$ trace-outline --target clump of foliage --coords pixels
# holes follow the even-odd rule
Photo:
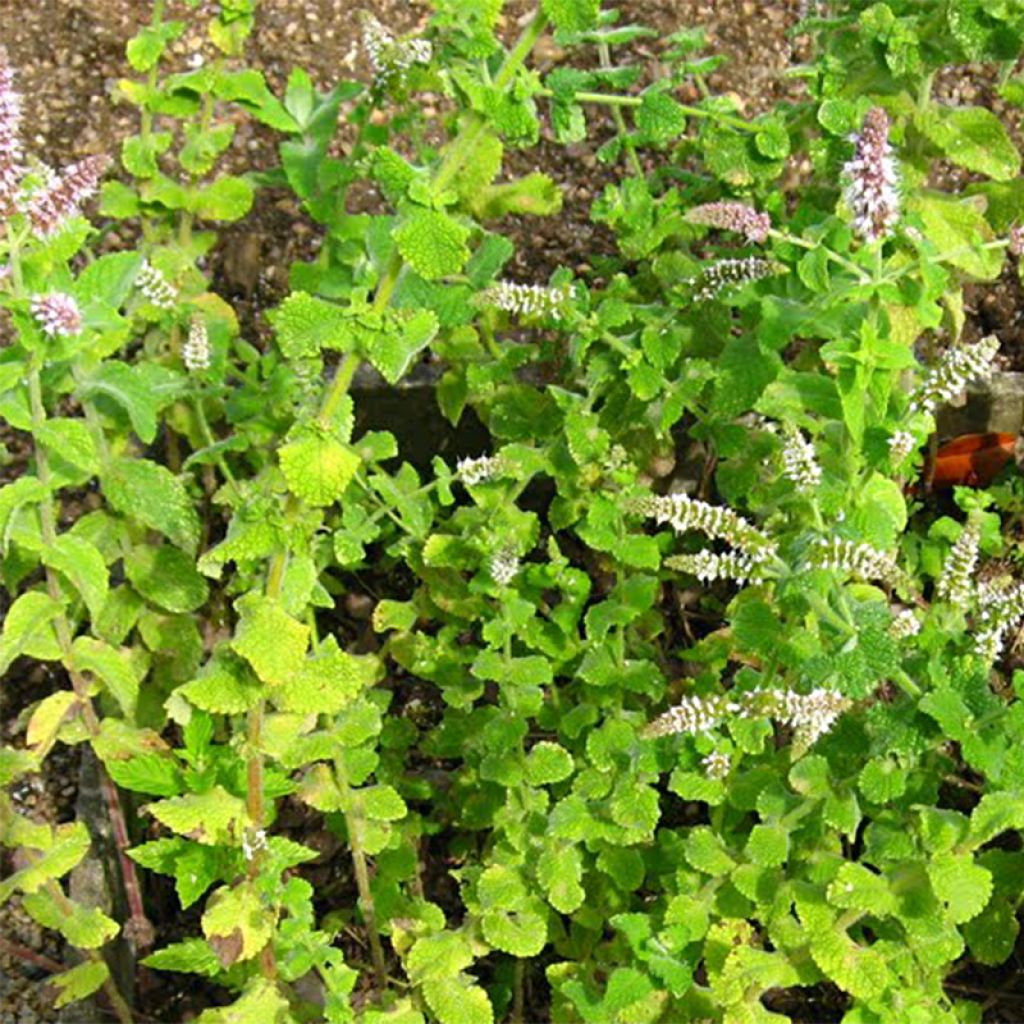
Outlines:
[[[1017,482],[957,491],[946,507],[914,488],[941,406],[994,369],[997,341],[963,342],[965,284],[994,280],[1021,245],[1020,153],[988,109],[937,104],[932,79],[949,62],[999,62],[1002,97],[1024,105],[1024,83],[1011,72],[1024,46],[1024,18],[1013,4],[836,1],[803,22],[817,44],[804,99],[751,119],[707,88],[702,34],[685,28],[665,41],[657,80],[631,58],[631,44],[652,34],[590,0],[545,0],[506,42],[500,0],[436,0],[424,35],[400,38],[368,15],[362,24],[373,83],[339,82],[324,94],[297,68],[280,98],[242,60],[255,0],[224,2],[209,25],[217,62],[164,75],[165,50],[184,30],[158,2],[127,56],[139,76],[118,88],[140,111],[140,132],[122,145],[123,179],[103,184],[99,215],[140,224],[139,250],[97,254],[94,228],[77,212],[103,170],[98,160],[54,173],[22,153],[13,69],[0,61],[0,206],[5,226],[0,297],[16,338],[0,355],[0,416],[32,439],[32,466],[0,491],[4,584],[13,599],[0,636],[2,668],[23,657],[55,665],[55,690],[26,712],[25,745],[0,751],[0,782],[35,772],[55,743],[88,744],[101,763],[129,914],[122,921],[70,900],[65,879],[91,844],[85,824],[39,825],[0,795],[0,840],[18,859],[0,890],[83,954],[55,979],[59,1005],[102,991],[120,1021],[132,1020],[132,995],[113,983],[103,949],[122,930],[147,969],[193,973],[230,992],[231,1006],[206,1009],[199,1020],[475,1024],[545,1015],[559,1022],[780,1021],[783,991],[829,983],[846,1002],[845,1024],[980,1021],[980,1006],[943,988],[957,960],[999,965],[1012,955],[1023,894],[1024,716],[1004,660],[1024,607],[1008,532],[1021,500]],[[274,344],[254,346],[201,270],[220,224],[248,213],[256,181],[217,170],[242,115],[280,132],[280,166],[261,183],[291,189],[324,233],[317,259],[291,267],[291,292],[270,314]],[[547,174],[507,175],[508,151],[581,140],[604,131],[599,158],[620,172],[592,206],[618,246],[590,280],[562,267],[545,280],[511,281],[507,217],[558,216],[562,195]],[[472,409],[492,439],[488,452],[413,464],[394,431],[357,432],[352,380],[369,370],[394,386],[425,360],[435,370],[438,407],[456,427]],[[275,823],[284,804],[335,837],[355,896],[342,906],[316,892],[303,871],[319,852]],[[146,886],[167,875],[183,908],[200,907],[195,935],[154,949]],[[357,641],[346,596],[370,590],[375,606]],[[962,194],[930,187],[942,162],[970,174]],[[566,60],[542,73],[532,54],[552,34]],[[351,213],[350,191],[373,185],[379,212]],[[68,523],[61,510],[85,490],[87,511]],[[418,99],[440,95],[442,114],[426,122]],[[703,99],[681,104],[677,89],[693,82]]]

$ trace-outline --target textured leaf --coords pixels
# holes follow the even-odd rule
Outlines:
[[[98,617],[107,598],[109,583],[107,568],[102,555],[91,543],[80,537],[66,533],[57,537],[54,543],[43,548],[41,555],[44,564],[60,572],[70,581],[81,596],[93,619]]]
[[[39,848],[43,851],[27,865],[12,873],[0,881],[0,901],[4,901],[14,892],[33,893],[39,891],[48,881],[60,878],[77,865],[88,852],[90,839],[88,831],[83,823],[77,822],[58,826],[53,830],[52,837],[47,829],[47,845]]]
[[[5,672],[15,658],[24,653],[41,660],[57,660],[63,655],[51,622],[62,612],[61,605],[41,591],[28,591],[17,598],[8,611],[3,623],[3,632],[0,636],[0,672]]]
[[[68,463],[88,476],[97,475],[100,470],[100,463],[94,438],[85,422],[77,419],[53,418],[47,420],[34,431],[35,437],[47,450],[50,455]]]
[[[58,992],[54,1000],[54,1007],[59,1008],[89,997],[101,987],[109,976],[109,970],[105,962],[101,960],[95,961],[89,960],[50,978],[48,982],[57,988]]]
[[[274,702],[280,709],[292,712],[334,714],[346,706],[377,678],[380,666],[378,660],[372,656],[355,656],[338,649],[336,640],[330,636],[314,654],[303,662],[300,669],[289,677],[274,694]]]
[[[128,416],[135,432],[144,443],[149,444],[155,440],[157,428],[157,415],[159,404],[137,367],[118,362],[104,362],[93,375],[80,384],[79,390],[83,398],[91,398],[101,395],[112,399]]]
[[[895,902],[886,879],[860,864],[845,861],[827,891],[829,902],[834,906],[846,909],[858,909],[876,916],[884,916],[892,912]]]
[[[234,176],[224,176],[216,180],[211,184],[195,191],[190,200],[190,207],[198,218],[228,222],[238,220],[250,211],[254,196],[254,187],[247,179]]]
[[[993,887],[991,873],[984,867],[975,863],[971,856],[947,854],[936,858],[927,866],[928,876],[936,896],[947,905],[951,919],[958,924],[968,921],[979,914],[990,899]]]
[[[999,118],[989,110],[982,107],[949,107],[934,103],[915,119],[916,126],[954,163],[999,181],[1010,181],[1019,174],[1021,167],[1021,156]]]
[[[389,383],[397,383],[405,374],[416,355],[428,346],[437,333],[439,325],[437,317],[431,310],[420,310],[406,318],[390,317],[383,330],[373,335],[367,347],[366,355],[377,369]]]
[[[395,789],[389,785],[376,785],[355,791],[362,800],[364,811],[367,817],[372,820],[392,821],[404,818],[408,812],[405,802]]]
[[[102,478],[103,491],[111,506],[118,512],[164,534],[169,540],[189,553],[195,553],[200,533],[199,520],[183,482],[163,466],[147,460],[133,459],[116,459]]]
[[[173,944],[155,952],[144,958],[141,963],[149,967],[165,970],[197,973],[212,977],[222,969],[216,956],[206,941],[200,938],[192,938]]]
[[[491,911],[482,915],[481,925],[484,936],[492,947],[517,957],[530,957],[538,955],[547,943],[547,925],[544,916],[530,909],[507,912],[503,911]]]
[[[762,824],[754,825],[749,837],[746,848],[746,854],[754,864],[765,866],[778,866],[785,863],[789,855],[789,835],[780,824]]]
[[[571,775],[574,767],[571,755],[557,743],[542,740],[531,749],[526,759],[526,778],[530,785],[537,786],[560,782]]]
[[[919,213],[922,219],[926,236],[941,251],[948,254],[948,262],[980,280],[991,280],[998,276],[1003,263],[1002,253],[995,250],[981,250],[980,245],[993,239],[992,231],[980,210],[969,201],[932,194],[915,196],[907,205]]]
[[[11,526],[18,512],[24,505],[40,503],[48,497],[48,489],[34,476],[22,476],[17,480],[0,488],[0,546],[6,551]]]
[[[309,640],[309,627],[288,615],[275,600],[252,593],[235,603],[241,616],[232,645],[235,651],[249,662],[261,680],[272,685],[286,685],[291,677],[302,669]]]
[[[493,1024],[494,1017],[492,1005],[483,989],[469,980],[464,974],[457,977],[425,982],[422,987],[424,998],[440,1024]]]
[[[74,665],[78,671],[90,673],[102,682],[108,691],[117,701],[125,715],[130,719],[134,717],[140,682],[129,653],[113,647],[103,641],[80,635],[73,641],[72,650]]]
[[[635,113],[636,124],[645,142],[657,145],[665,145],[677,137],[685,130],[686,124],[685,114],[677,101],[667,92],[649,90],[642,95],[640,104]]]
[[[537,860],[537,877],[548,901],[560,913],[571,914],[581,906],[585,898],[585,892],[581,884],[582,874],[582,858],[577,846],[553,843],[545,848]]]
[[[267,315],[276,332],[278,344],[285,355],[291,359],[314,357],[324,348],[346,351],[352,348],[355,335],[343,308],[338,305],[312,296],[300,290],[289,295],[282,304]]]
[[[173,759],[153,753],[130,757],[126,760],[108,760],[105,764],[108,773],[115,783],[122,788],[151,795],[168,797],[180,794],[182,787],[181,774]]]
[[[136,546],[124,559],[125,574],[138,592],[149,601],[171,612],[184,613],[194,611],[204,604],[208,596],[208,586],[205,579],[196,571],[193,560],[177,548],[165,545],[157,546]]]
[[[274,922],[273,911],[265,905],[258,891],[251,882],[242,882],[232,887],[221,887],[209,896],[202,920],[203,931],[222,966],[226,968],[239,961],[250,959],[258,954],[266,945],[273,932]]]
[[[218,1009],[207,1009],[197,1019],[196,1024],[287,1024],[294,1019],[291,1014],[288,1002],[281,993],[276,982],[263,978],[258,978],[250,983],[243,995],[231,1005]]]
[[[119,933],[119,925],[98,908],[89,908],[70,901],[58,905],[47,890],[23,896],[23,905],[37,922],[48,928],[60,932],[69,943],[81,949],[96,949]]]
[[[181,694],[195,706],[208,712],[222,714],[236,714],[244,712],[262,699],[263,689],[251,670],[243,660],[232,656],[229,652],[219,651],[204,667],[201,675],[179,687],[176,692]]]
[[[413,269],[426,280],[433,280],[459,273],[470,256],[466,243],[470,230],[443,212],[416,207],[408,213],[394,233],[394,238],[400,252]]]
[[[26,743],[38,756],[45,756],[55,742],[60,729],[69,717],[72,709],[78,705],[78,699],[75,693],[69,690],[61,690],[48,695],[38,704],[30,717],[26,733]]]
[[[575,33],[585,31],[596,27],[600,8],[600,0],[542,0],[541,6],[544,13],[559,31]]]
[[[360,457],[335,437],[317,427],[310,427],[301,431],[279,450],[279,461],[290,491],[308,504],[318,507],[331,505],[341,497],[360,465]]]
[[[453,977],[471,964],[474,959],[472,948],[466,936],[459,932],[446,931],[419,938],[412,947],[405,959],[405,968],[414,986],[434,980]]]
[[[237,841],[249,821],[244,802],[231,794],[221,786],[217,785],[207,792],[166,799],[149,804],[148,808],[155,818],[174,832],[208,845],[231,844]]]

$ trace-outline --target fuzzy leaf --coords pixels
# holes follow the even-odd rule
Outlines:
[[[194,611],[203,605],[208,598],[208,586],[205,579],[195,569],[194,560],[177,548],[166,545],[156,546],[136,546],[124,559],[125,574],[138,592],[149,601],[171,612],[186,613]]]
[[[44,756],[52,747],[62,726],[69,717],[70,712],[79,703],[75,692],[68,690],[61,690],[50,694],[43,698],[37,706],[30,717],[26,733],[26,743],[39,756]]]
[[[101,480],[104,493],[113,508],[119,513],[163,534],[176,545],[189,553],[194,553],[198,544],[200,529],[198,517],[182,480],[162,465],[143,459],[118,459],[113,461]]]
[[[167,799],[148,804],[148,809],[153,816],[172,831],[206,845],[230,844],[236,841],[249,821],[244,802],[218,784],[206,792]]]
[[[89,960],[50,978],[49,982],[57,988],[58,992],[54,1000],[54,1007],[59,1008],[89,997],[101,987],[109,976],[109,969],[104,961]]]
[[[892,912],[895,903],[886,878],[871,871],[859,863],[845,862],[830,885],[828,891],[828,899],[833,906],[846,909],[859,909],[876,916],[884,916]]]
[[[561,913],[571,914],[581,906],[585,898],[585,892],[581,884],[582,874],[582,859],[579,849],[572,845],[551,843],[544,848],[537,861],[537,878],[549,903]]]
[[[299,671],[292,674],[274,694],[275,704],[283,710],[292,712],[334,714],[346,706],[377,678],[380,663],[374,656],[355,656],[338,649],[336,640],[330,636],[314,654],[303,662]]]
[[[249,984],[243,995],[232,1004],[222,1008],[205,1010],[197,1020],[195,1024],[286,1024],[295,1019],[291,1014],[288,1002],[281,993],[276,982],[263,978],[258,978]]]
[[[252,593],[235,603],[241,615],[232,644],[233,649],[250,663],[261,681],[273,685],[284,685],[302,669],[309,640],[309,627],[287,614],[275,600]]]
[[[418,985],[435,980],[454,977],[473,962],[474,957],[471,945],[467,937],[460,932],[446,931],[418,939],[405,958],[405,968],[412,983]]]
[[[407,318],[389,318],[384,329],[374,334],[367,345],[366,356],[389,383],[397,383],[406,373],[415,356],[428,346],[437,333],[439,326],[437,316],[430,310],[419,310]]]
[[[118,362],[104,362],[91,377],[81,383],[79,389],[83,398],[91,398],[99,395],[112,399],[128,416],[134,431],[145,444],[151,444],[156,438],[158,402],[137,367]]]
[[[472,983],[466,975],[460,975],[455,977],[425,982],[422,988],[424,998],[440,1024],[493,1024],[494,1017],[492,1006],[485,991],[478,985]]]
[[[109,587],[109,577],[103,557],[93,545],[81,537],[66,533],[57,537],[53,544],[43,548],[41,555],[44,564],[60,572],[70,581],[81,596],[93,618],[98,617],[106,599]]]
[[[754,826],[749,836],[746,848],[746,854],[754,864],[774,867],[785,863],[789,855],[789,835],[781,825],[761,823]]]
[[[261,685],[245,662],[225,651],[219,651],[205,666],[200,676],[180,686],[176,692],[181,694],[193,705],[205,711],[218,714],[240,714],[259,702],[263,694]]]
[[[936,858],[928,865],[927,872],[935,895],[947,905],[950,916],[954,923],[961,924],[977,916],[987,904],[992,894],[992,877],[987,868],[975,863],[970,855],[947,854]]]
[[[426,280],[435,280],[458,273],[462,270],[469,256],[469,250],[466,244],[470,230],[443,212],[418,207],[411,209],[394,233],[395,242],[401,254],[415,271]]]
[[[328,302],[298,290],[289,295],[282,304],[267,315],[275,330],[279,347],[289,359],[307,358],[318,355],[323,348],[345,351],[351,349],[354,339],[354,333],[343,308],[335,303]]]
[[[532,748],[527,756],[525,766],[526,778],[530,785],[537,786],[560,782],[570,776],[573,771],[573,760],[570,754],[558,744],[550,741],[541,741]]]
[[[173,944],[155,952],[144,958],[141,963],[149,967],[164,970],[197,973],[212,977],[221,970],[221,966],[211,948],[204,939],[192,938]]]
[[[96,949],[119,933],[119,925],[98,908],[89,908],[70,901],[58,906],[48,890],[23,896],[23,905],[36,921],[46,927],[59,932],[71,944],[82,949]]]
[[[279,461],[290,491],[308,504],[317,507],[329,506],[340,498],[357,471],[361,460],[350,448],[324,430],[311,426],[301,430],[279,450]]]
[[[30,591],[17,598],[8,611],[3,624],[3,633],[0,637],[0,672],[5,672],[14,659],[24,653],[41,660],[55,660],[61,658],[62,652],[52,622],[62,611],[62,606],[41,591]]]
[[[126,760],[109,759],[105,764],[108,773],[115,783],[123,789],[144,793],[148,795],[169,797],[179,794],[182,788],[181,774],[173,759],[153,753],[130,757]]]
[[[954,163],[999,181],[1010,181],[1019,174],[1021,167],[1021,156],[999,118],[989,110],[982,107],[948,107],[934,103],[915,119],[916,126]]]
[[[265,947],[273,932],[274,920],[272,911],[265,905],[253,883],[246,881],[231,887],[224,886],[211,893],[202,918],[202,929],[222,966],[226,968],[239,961],[251,959]]]
[[[0,880],[0,902],[5,901],[13,892],[32,893],[39,891],[48,881],[60,878],[77,865],[87,853],[90,843],[89,833],[83,823],[76,822],[58,826],[53,830],[52,837],[47,829],[47,845],[39,847],[41,854],[30,863]]]
[[[542,10],[558,31],[572,33],[582,32],[596,27],[600,10],[600,0],[542,0]]]
[[[407,810],[405,802],[395,789],[389,785],[377,785],[357,790],[356,794],[361,798],[365,814],[370,820],[389,821],[400,820],[406,816]]]
[[[79,671],[90,673],[102,682],[108,691],[117,701],[125,715],[130,719],[134,717],[140,682],[129,653],[113,647],[105,642],[84,636],[79,636],[73,641],[72,652],[75,668]]]
[[[193,190],[189,200],[189,206],[198,218],[228,222],[238,220],[250,211],[254,197],[254,187],[247,179],[235,176],[223,176],[207,186]]]
[[[51,457],[68,463],[88,477],[98,474],[100,470],[100,463],[94,438],[83,420],[64,418],[51,418],[34,430],[35,437],[47,450]]]

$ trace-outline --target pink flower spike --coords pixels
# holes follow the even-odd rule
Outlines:
[[[109,159],[104,155],[93,155],[67,167],[54,184],[32,197],[29,207],[29,218],[38,233],[45,236],[55,233],[68,218],[77,213],[81,203],[95,191]]]
[[[32,299],[31,308],[33,316],[45,334],[51,337],[65,336],[70,337],[78,334],[82,326],[82,318],[77,304],[72,296],[61,292],[52,292],[45,295],[37,296]]]
[[[745,235],[748,241],[755,244],[760,244],[766,241],[771,225],[770,216],[766,213],[761,213],[749,205],[736,201],[718,201],[697,206],[687,211],[686,218],[689,222],[716,228],[733,231]]]
[[[0,47],[0,217],[8,217],[16,210],[15,201],[23,171],[23,152],[20,138],[21,110],[21,98],[14,88],[14,74],[5,48]]]
[[[898,173],[889,140],[889,118],[882,108],[874,107],[866,113],[861,133],[854,136],[855,150],[854,156],[843,168],[848,180],[844,194],[845,200],[853,213],[853,226],[858,235],[870,244],[888,236],[899,219]]]

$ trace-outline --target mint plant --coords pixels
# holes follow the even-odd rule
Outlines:
[[[983,108],[945,108],[932,98],[937,69],[955,59],[1004,62],[1000,87],[1012,103],[1023,25],[1011,6],[837,3],[804,24],[818,42],[805,100],[749,119],[704,80],[718,62],[695,31],[665,39],[662,75],[652,82],[629,48],[651,34],[586,0],[543,0],[509,41],[498,33],[503,4],[436,1],[425,35],[400,37],[368,13],[361,24],[373,81],[318,85],[297,68],[279,99],[241,59],[257,13],[247,0],[221,5],[208,26],[217,62],[164,75],[165,51],[184,29],[157,0],[150,25],[128,46],[137,79],[118,88],[140,111],[140,131],[121,148],[126,180],[103,184],[99,214],[140,223],[139,251],[101,253],[79,206],[100,185],[100,158],[54,173],[24,156],[11,67],[0,62],[0,204],[5,226],[0,296],[14,339],[0,358],[0,413],[33,441],[32,464],[0,493],[4,584],[13,599],[0,638],[4,669],[21,657],[55,663],[55,690],[25,712],[24,744],[0,753],[4,785],[38,769],[55,743],[88,743],[101,762],[129,917],[74,904],[62,881],[90,846],[85,823],[44,827],[0,800],[0,840],[17,861],[0,888],[84,957],[56,978],[59,1005],[99,992],[121,1022],[134,1019],[133,994],[114,985],[102,949],[122,930],[147,969],[196,975],[208,989],[200,1020],[432,1022],[785,1021],[780,993],[827,987],[844,1006],[844,1022],[980,1021],[982,1008],[945,985],[962,958],[993,966],[1010,957],[1018,931],[1021,719],[1008,653],[1022,617],[1011,523],[1021,507],[1015,477],[936,499],[924,468],[941,407],[996,368],[998,339],[965,340],[964,286],[992,281],[1020,251],[1019,156],[1006,128]],[[507,151],[586,139],[590,114],[604,107],[614,130],[598,154],[621,174],[592,205],[618,244],[591,279],[561,267],[545,279],[513,280],[506,217],[558,216],[560,190],[542,170],[507,179]],[[316,259],[290,267],[291,291],[268,314],[274,341],[257,346],[200,269],[219,223],[245,217],[258,186],[291,188],[325,236]],[[401,431],[358,430],[356,380],[373,373],[395,387],[422,362],[434,372],[439,410],[457,428],[471,409],[492,439],[488,451],[415,460]],[[219,173],[239,115],[280,132],[280,167],[253,176]],[[145,908],[162,875],[196,927],[184,939],[155,934]],[[929,187],[940,159],[974,175],[964,195]],[[550,34],[565,58],[541,74],[533,52]],[[97,497],[70,525],[60,513],[84,486]],[[443,114],[427,122],[417,100],[426,91],[444,96]],[[315,887],[312,863],[327,858],[339,883]],[[788,160],[810,168],[798,185],[783,184]],[[354,194],[378,196],[372,212],[351,213]]]

